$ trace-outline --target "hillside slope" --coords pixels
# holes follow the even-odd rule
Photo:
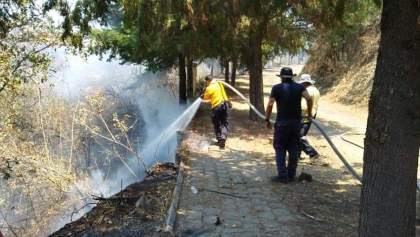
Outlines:
[[[324,44],[313,44],[310,54],[310,58],[301,72],[311,74],[313,78],[317,81],[317,85],[323,94],[328,100],[358,107],[367,107],[373,81],[374,72],[375,70],[380,36],[379,19],[377,19],[362,29],[356,36],[348,38],[340,50],[341,58],[333,60],[331,56],[333,54],[332,49]]]

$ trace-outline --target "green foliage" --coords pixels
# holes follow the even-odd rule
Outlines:
[[[256,32],[263,40],[263,57],[267,59],[270,55],[279,53],[280,49],[293,54],[306,47],[308,40],[315,40],[321,35],[328,35],[327,41],[334,45],[341,45],[347,37],[361,30],[359,26],[378,11],[377,6],[371,1],[319,0],[288,1],[282,0],[239,0],[220,1],[206,0],[202,1],[172,0],[117,0],[95,1],[86,0],[78,1],[73,11],[69,12],[67,3],[63,0],[48,0],[44,9],[54,9],[59,10],[64,18],[63,26],[64,30],[63,36],[69,43],[80,48],[86,45],[86,36],[90,36],[89,52],[103,56],[105,52],[110,54],[109,60],[118,59],[123,63],[132,62],[146,65],[149,70],[155,71],[162,68],[174,66],[177,62],[179,54],[190,55],[194,59],[199,60],[210,57],[222,57],[228,59],[241,59],[242,63],[249,58],[249,35],[251,30]],[[92,28],[93,22],[97,22],[98,27]],[[112,18],[113,25],[106,24]]]
[[[62,28],[63,29],[62,36],[62,40],[74,47],[78,47],[80,51],[84,48],[85,38],[91,33],[94,23],[98,24],[105,27],[108,26],[108,22],[115,23],[114,13],[117,14],[119,10],[118,1],[108,0],[95,1],[87,0],[77,0],[74,10],[71,10],[67,0],[46,0],[43,9],[44,13],[53,10],[57,11],[63,19]]]
[[[379,19],[380,8],[371,1],[347,1],[343,6],[344,10],[339,22],[337,24],[325,26],[320,28],[313,37],[313,41],[315,41],[320,45],[319,47],[328,51],[327,55],[327,60],[331,60],[335,64],[345,61],[348,56],[352,54],[347,46],[351,42],[355,40],[356,38],[365,27],[373,21]]]
[[[32,1],[7,1],[5,7],[0,9],[2,12],[7,12],[6,18],[1,19],[9,19],[7,29],[3,28],[0,43],[0,92],[7,90],[17,93],[21,93],[20,90],[21,84],[29,82],[42,83],[47,81],[49,66],[52,62],[51,56],[45,52],[46,49],[61,45],[58,39],[59,33],[52,25],[52,22],[46,17],[40,16],[40,10],[37,5],[33,4]]]
[[[85,44],[85,36],[90,35],[90,43],[87,51],[102,56],[106,53],[110,53],[108,60],[119,59],[123,63],[127,62],[142,63],[148,66],[150,70],[158,70],[159,68],[173,66],[179,52],[183,52],[183,47],[180,48],[179,41],[183,41],[187,38],[183,32],[187,26],[187,21],[180,16],[179,9],[175,9],[175,13],[166,9],[173,9],[176,1],[172,2],[162,1],[118,1],[120,2],[107,1],[100,5],[93,4],[92,1],[81,1],[76,4],[75,8],[70,14],[65,16],[63,38],[73,45],[82,49]],[[106,28],[92,27],[90,22],[97,19],[102,26],[107,26]],[[107,22],[111,17],[114,24],[109,27]],[[53,9],[59,5],[57,2],[56,5],[49,5],[47,9]]]
[[[21,20],[34,15],[33,9],[35,1],[31,0],[2,0],[0,8],[0,40],[6,37],[10,30],[14,28],[17,22],[21,22]]]

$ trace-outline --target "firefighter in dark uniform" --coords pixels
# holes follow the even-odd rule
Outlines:
[[[273,86],[271,92],[265,115],[265,119],[267,128],[271,129],[272,126],[269,120],[274,103],[275,102],[277,106],[277,117],[274,126],[273,146],[275,151],[275,155],[277,170],[277,175],[270,178],[272,182],[276,182],[287,183],[295,180],[296,172],[300,150],[300,138],[301,116],[301,100],[302,96],[306,100],[308,111],[308,116],[312,117],[312,99],[304,86],[293,81],[292,78],[297,75],[293,73],[292,69],[288,67],[283,67],[280,72],[281,83]],[[288,152],[289,158],[287,168],[286,165],[286,151]]]

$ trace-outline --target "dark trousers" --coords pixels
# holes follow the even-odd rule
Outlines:
[[[228,105],[227,107],[225,103],[221,103],[223,104],[217,106],[212,109],[212,122],[217,140],[221,139],[222,138],[227,139],[229,126],[228,119],[229,115],[228,110]]]
[[[298,160],[299,153],[300,149],[299,142],[300,144],[300,125],[301,127],[300,119],[285,119],[276,121],[274,128],[273,146],[275,151],[277,170],[279,176],[282,177],[288,176],[291,177],[295,177]],[[289,156],[287,168],[286,167],[286,150]]]
[[[311,126],[311,122],[307,122],[309,123],[303,123],[301,124],[300,137],[301,135],[300,144],[300,154],[302,150],[303,152],[311,157],[317,155],[318,153],[309,143],[309,142],[306,137],[307,134]]]

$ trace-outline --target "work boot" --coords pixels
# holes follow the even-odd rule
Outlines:
[[[220,140],[219,138],[219,148],[221,149],[225,148],[226,139],[225,138],[221,138]]]
[[[317,154],[309,157],[311,158],[309,159],[313,160],[319,158],[319,156],[321,155]]]
[[[270,178],[271,182],[277,182],[285,184],[287,184],[289,181],[287,176],[283,176],[275,175],[277,176],[273,176]]]
[[[295,176],[288,176],[288,181],[289,183],[294,182],[296,181]]]

